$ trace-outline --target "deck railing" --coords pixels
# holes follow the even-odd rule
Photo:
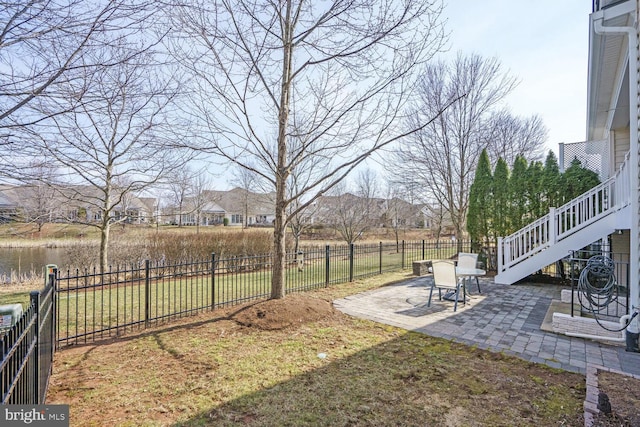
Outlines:
[[[548,247],[570,236],[602,218],[624,207],[630,203],[629,152],[614,176],[583,194],[558,208],[551,208],[548,214],[506,237],[498,239],[498,273],[503,272],[524,260],[544,250]]]

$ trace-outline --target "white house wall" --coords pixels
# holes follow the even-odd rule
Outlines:
[[[613,171],[615,172],[619,166],[624,162],[625,156],[629,151],[630,147],[630,128],[622,129],[613,131],[614,155],[614,167]]]
[[[611,255],[613,260],[617,265],[616,270],[616,280],[619,285],[626,286],[630,288],[628,280],[630,280],[630,272],[633,267],[630,262],[630,248],[631,234],[629,229],[618,230],[610,236],[611,250]]]

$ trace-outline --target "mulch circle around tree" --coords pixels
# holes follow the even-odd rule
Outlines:
[[[256,303],[245,307],[232,315],[231,319],[243,326],[255,328],[263,330],[278,330],[339,315],[329,302],[321,299],[308,297],[301,294],[291,294],[283,299],[272,299]]]

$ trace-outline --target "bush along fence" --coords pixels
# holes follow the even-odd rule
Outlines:
[[[0,350],[2,354],[0,365],[0,383],[2,390],[2,404],[28,405],[44,403],[52,368],[54,349],[55,330],[54,325],[55,301],[55,271],[50,270],[43,290],[30,292],[30,305],[22,315],[4,334],[0,333]]]
[[[0,340],[2,355],[0,374],[3,404],[35,404],[44,403],[55,350],[67,345],[82,344],[105,338],[116,337],[129,331],[142,329],[167,321],[218,308],[266,298],[270,296],[272,255],[218,258],[213,253],[210,259],[169,263],[145,261],[138,265],[121,268],[109,268],[106,272],[71,270],[64,272],[50,265],[44,290],[32,292],[30,305],[19,320]],[[415,260],[451,258],[461,251],[471,252],[471,242],[403,242],[396,244],[371,244],[340,246],[308,247],[296,254],[287,254],[285,285],[287,292],[301,292],[410,267]]]

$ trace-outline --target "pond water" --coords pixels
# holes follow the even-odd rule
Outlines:
[[[56,248],[34,247],[32,248],[0,248],[0,276],[9,276],[12,272],[16,274],[31,274],[32,271],[36,274],[43,274],[44,268],[47,264],[55,264],[61,267],[65,265],[64,261],[66,252],[64,248]]]

